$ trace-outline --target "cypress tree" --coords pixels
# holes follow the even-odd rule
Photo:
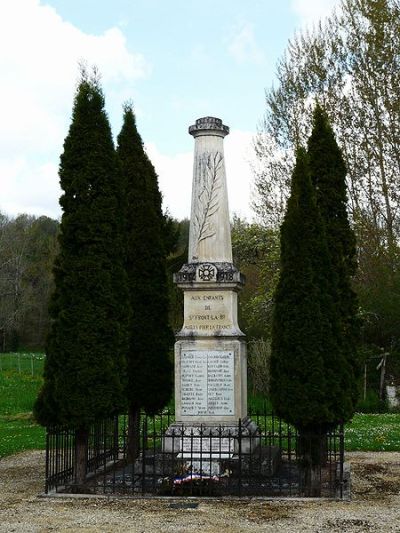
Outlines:
[[[142,140],[137,130],[135,118],[131,105],[127,104],[124,110],[123,125],[118,138],[117,152],[126,185],[127,217],[127,251],[126,266],[129,282],[130,303],[133,315],[127,359],[128,369],[128,383],[127,392],[129,416],[129,430],[128,441],[129,453],[131,460],[136,456],[140,409],[144,409],[147,413],[152,414],[164,407],[170,399],[172,391],[172,364],[169,351],[173,343],[173,335],[168,323],[168,287],[166,275],[166,264],[165,239],[166,226],[161,207],[161,199],[156,172],[144,149]]]
[[[351,396],[354,410],[358,397],[358,381],[360,377],[361,366],[357,354],[357,348],[359,337],[359,322],[357,318],[358,303],[356,295],[351,286],[351,280],[356,271],[356,242],[354,233],[350,225],[347,212],[346,173],[346,168],[344,160],[328,118],[321,106],[317,105],[314,111],[312,132],[308,142],[308,152],[311,177],[315,190],[317,203],[325,229],[328,248],[332,267],[336,273],[337,281],[332,294],[339,314],[340,336],[341,349],[352,368]]]
[[[104,107],[104,97],[96,75],[90,78],[83,72],[75,97],[71,124],[64,145],[59,171],[62,194],[60,202],[63,211],[59,235],[60,251],[54,266],[55,290],[50,307],[52,323],[47,342],[44,378],[44,384],[34,407],[35,417],[43,426],[60,425],[76,429],[76,476],[78,484],[84,482],[88,426],[97,420],[119,413],[125,408],[124,392],[126,376],[125,354],[128,342],[128,322],[129,308],[127,279],[123,261],[123,211],[121,181],[109,123]]]
[[[336,277],[331,265],[325,233],[311,181],[307,153],[301,148],[297,152],[296,164],[292,178],[291,193],[281,231],[281,272],[275,295],[272,335],[271,376],[271,399],[277,414],[297,428],[300,436],[298,452],[309,475],[306,479],[307,490],[315,494],[318,488],[313,485],[313,469],[324,461],[323,443],[327,430],[346,418],[351,407],[351,401],[348,396],[349,368],[340,350],[338,316],[331,293],[331,287],[336,284]]]

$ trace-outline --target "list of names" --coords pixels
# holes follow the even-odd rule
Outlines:
[[[181,402],[182,414],[188,416],[225,416],[234,414],[234,351],[203,351],[188,350],[181,353]]]

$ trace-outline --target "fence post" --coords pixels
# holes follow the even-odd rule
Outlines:
[[[113,432],[113,451],[112,455],[113,459],[114,462],[118,460],[119,456],[119,415],[115,415],[114,417]]]
[[[49,429],[50,428],[46,427],[46,454],[45,475],[45,493],[48,494],[49,490],[49,440]]]
[[[340,430],[339,438],[340,454],[340,472],[339,476],[340,492],[340,499],[343,499],[343,495],[344,473],[344,425],[342,421],[339,426]]]
[[[147,414],[145,414],[143,421],[142,445],[142,495],[146,494],[145,493],[146,470],[146,455],[147,433]]]
[[[289,469],[288,468],[289,476],[289,481],[288,479],[289,487],[289,494],[292,495],[292,486],[293,482],[292,477],[292,434],[290,426],[288,424],[287,429],[287,449]],[[299,470],[298,476],[299,490],[301,486],[301,474]],[[295,433],[295,449],[297,454],[297,436]],[[280,449],[282,452],[281,436],[279,437],[280,445]],[[282,491],[281,478],[279,481],[280,491]],[[281,428],[281,421],[280,426]]]

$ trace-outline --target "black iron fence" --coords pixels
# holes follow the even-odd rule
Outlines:
[[[251,413],[251,419],[240,420],[233,426],[182,425],[175,423],[172,412],[165,412],[154,417],[141,415],[139,431],[129,433],[136,436],[135,446],[128,442],[127,416],[120,416],[94,424],[89,430],[87,448],[86,480],[84,486],[75,479],[75,431],[49,427],[47,435],[46,468],[46,493],[71,492],[141,496],[255,496],[278,497],[318,496],[343,499],[347,481],[344,475],[344,440],[343,427],[339,426],[328,433],[300,437],[294,428],[270,413]]]
[[[47,428],[46,447],[46,484],[45,489],[46,493],[53,491],[72,490],[77,484],[75,463],[76,459],[76,431],[68,428],[51,427]],[[86,478],[90,479],[99,471],[104,471],[118,462],[121,450],[120,444],[120,437],[119,416],[109,419],[104,419],[90,426],[88,433],[87,449]]]

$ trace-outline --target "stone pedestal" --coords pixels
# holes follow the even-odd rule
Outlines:
[[[210,462],[209,471],[217,471],[222,459],[233,459],[239,452],[248,453],[258,445],[258,428],[247,416],[247,359],[245,337],[237,322],[238,293],[244,284],[244,278],[232,263],[230,227],[223,146],[223,139],[229,132],[229,128],[213,117],[205,117],[189,128],[189,133],[195,137],[195,148],[191,214],[189,238],[189,260],[174,277],[175,282],[184,292],[184,322],[175,345],[175,422],[167,431],[164,442],[164,451],[177,453],[184,457]]]

